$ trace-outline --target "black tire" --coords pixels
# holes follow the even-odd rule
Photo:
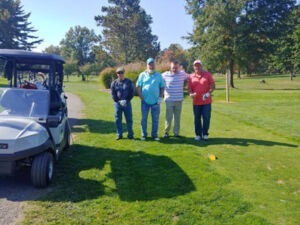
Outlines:
[[[48,186],[51,182],[53,177],[54,167],[54,160],[52,154],[48,152],[44,152],[34,157],[33,162],[31,168],[31,179],[32,183],[35,187],[42,188]]]

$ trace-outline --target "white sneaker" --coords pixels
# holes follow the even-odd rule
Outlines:
[[[200,136],[196,136],[195,139],[197,141],[201,140],[201,137]]]
[[[146,139],[143,135],[141,138],[142,141],[145,141]]]
[[[160,141],[160,138],[157,137],[153,139],[156,141]]]
[[[204,141],[208,141],[208,135],[204,135],[203,137]]]

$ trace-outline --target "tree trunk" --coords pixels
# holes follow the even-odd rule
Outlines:
[[[230,86],[231,88],[235,88],[234,85],[233,77],[234,71],[234,63],[233,59],[230,59],[229,65],[229,69],[230,75],[229,73],[230,79]]]
[[[294,76],[294,71],[291,71],[290,80],[293,80],[293,78],[295,75]]]

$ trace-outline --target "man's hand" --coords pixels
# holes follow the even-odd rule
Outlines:
[[[203,101],[204,101],[210,96],[210,92],[205,93],[202,97]]]
[[[120,100],[119,103],[122,107],[126,107],[127,103],[126,100]]]
[[[158,104],[160,104],[163,100],[163,98],[159,97],[157,103]]]
[[[196,92],[192,93],[190,93],[189,96],[193,98],[196,96]]]

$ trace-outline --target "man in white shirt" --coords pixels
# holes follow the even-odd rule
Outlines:
[[[174,137],[179,137],[180,133],[180,122],[182,107],[182,102],[184,97],[183,92],[184,81],[188,79],[189,75],[183,71],[179,70],[179,65],[178,61],[174,60],[175,61],[171,61],[170,67],[170,71],[167,71],[162,74],[165,84],[164,99],[166,104],[165,127],[165,131],[164,136],[165,138],[169,137],[169,133],[171,126],[172,121],[174,117],[174,124],[173,131]]]

